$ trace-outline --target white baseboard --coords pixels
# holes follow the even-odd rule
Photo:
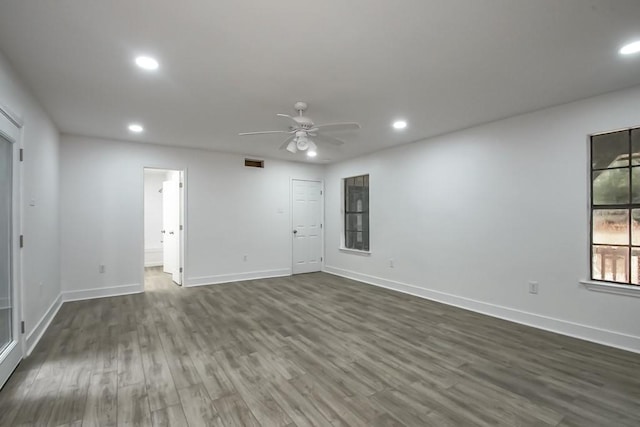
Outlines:
[[[144,259],[144,267],[152,267],[159,266],[163,265],[163,248],[161,247],[159,248],[145,248]]]
[[[523,311],[463,297],[419,287],[412,285],[329,266],[325,266],[323,271],[332,274],[376,286],[404,293],[498,318],[552,332],[633,352],[640,353],[640,337],[607,330]]]
[[[99,288],[75,291],[62,291],[62,300],[65,302],[75,301],[91,299],[126,295],[140,293],[144,292],[144,287],[140,284],[130,284],[104,288]]]
[[[145,261],[144,266],[145,267],[156,267],[163,266],[163,262],[149,261]]]
[[[33,350],[42,337],[62,305],[62,295],[58,295],[58,296],[47,310],[42,317],[31,331],[26,337],[26,352],[25,357],[31,354]]]
[[[192,287],[209,285],[241,281],[261,279],[277,277],[290,276],[292,273],[290,268],[286,269],[280,269],[239,273],[209,276],[186,278],[184,286],[187,287]]]

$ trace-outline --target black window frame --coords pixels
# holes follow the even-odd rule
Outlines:
[[[370,178],[369,174],[348,177],[343,179],[343,191],[344,195],[343,202],[343,244],[345,249],[365,252],[369,252],[371,247],[370,242],[370,220],[369,211],[370,205],[369,201],[370,187]],[[361,209],[353,209],[350,198],[355,190],[359,189],[363,196]],[[361,215],[361,230],[351,228],[349,219],[351,215]],[[359,232],[362,236],[362,245],[357,245],[357,239],[350,239],[349,233],[353,233],[357,237]],[[358,185],[359,180],[361,180],[362,185]]]
[[[591,280],[621,285],[640,287],[640,277],[638,277],[638,283],[633,283],[632,267],[634,250],[640,251],[640,245],[633,245],[633,210],[640,212],[640,200],[634,203],[634,185],[640,186],[640,180],[634,183],[633,171],[640,171],[640,161],[634,166],[634,154],[637,159],[640,153],[634,153],[634,134],[638,133],[637,139],[640,143],[640,127],[622,129],[589,135],[589,150],[590,156],[589,169],[590,191],[589,253],[590,257],[589,262],[590,276]],[[607,243],[594,243],[594,218],[596,211],[614,210],[627,211],[628,244]],[[607,203],[595,204],[594,185],[596,178],[595,174],[614,170],[628,170],[628,201],[624,203]],[[599,137],[611,135],[619,133],[626,133],[627,153],[627,165],[609,167],[613,161],[617,160],[622,154],[617,157],[606,167],[594,167],[594,140]],[[594,277],[594,251],[595,247],[626,249],[626,280],[612,280],[605,279],[606,270],[601,269],[601,277]],[[637,274],[640,276],[640,253],[637,257]],[[606,260],[603,260],[604,253],[600,252],[600,261],[602,266],[606,266]],[[614,254],[611,259],[611,263],[617,263],[616,258],[620,254]],[[639,143],[635,151],[640,149]],[[612,271],[618,269],[612,267]]]

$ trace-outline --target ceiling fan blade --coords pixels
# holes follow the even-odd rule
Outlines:
[[[333,137],[325,135],[319,134],[313,137],[313,138],[323,142],[329,143],[335,145],[342,145],[346,143],[343,140]]]
[[[292,133],[289,131],[259,131],[255,132],[249,132],[239,133],[238,135],[242,136],[249,135],[269,134],[282,133],[288,133],[286,134]]]
[[[277,116],[287,118],[291,120],[297,128],[298,125],[299,127],[299,124],[295,119],[294,117],[289,115],[285,114],[278,113]]]
[[[290,141],[292,141],[295,137],[295,135],[291,135],[293,136],[288,137],[279,148],[279,150],[283,150],[286,149]]]
[[[316,124],[312,130],[330,131],[334,131],[351,130],[360,129],[361,127],[359,123],[353,122],[340,122],[336,123],[330,123],[317,125]]]

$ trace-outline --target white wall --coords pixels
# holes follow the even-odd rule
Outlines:
[[[161,232],[163,215],[162,216],[163,199],[161,191],[163,182],[168,180],[167,171],[151,169],[146,169],[144,179],[144,263],[146,267],[163,265],[163,255],[162,236]]]
[[[59,253],[59,221],[58,182],[59,135],[57,130],[47,115],[13,71],[4,57],[0,53],[0,102],[23,120],[22,142],[25,152],[22,174],[22,205],[23,219],[22,226],[25,239],[25,247],[22,251],[23,273],[22,302],[28,347],[35,342],[59,304],[60,286]]]
[[[326,267],[328,271],[537,326],[640,351],[639,298],[591,292],[578,284],[589,276],[588,189],[589,182],[587,134],[640,125],[640,87],[488,124],[328,166],[326,176]],[[362,256],[340,251],[341,215],[340,185],[343,177],[370,173],[371,256]],[[539,281],[539,295],[528,294],[528,280]],[[396,267],[388,267],[392,257]]]
[[[186,286],[289,273],[291,269],[290,178],[322,179],[323,167],[299,163],[266,160],[264,169],[244,168],[244,157],[238,155],[63,135],[61,147],[61,229],[62,233],[61,278],[65,298],[89,297],[141,289],[143,261],[143,167],[186,170],[186,206],[187,212],[185,282]],[[99,273],[99,264],[107,266],[104,274]]]

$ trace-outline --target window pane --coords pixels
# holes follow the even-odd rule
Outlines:
[[[348,248],[355,249],[356,236],[356,232],[346,232],[345,235],[345,246]]]
[[[361,207],[362,211],[364,211],[368,212],[369,208],[369,194],[368,189],[369,188],[365,187],[362,190],[361,198],[362,204],[361,202]]]
[[[631,283],[636,284],[636,285],[640,284],[640,248],[632,248],[631,253]]]
[[[592,199],[594,205],[611,204],[629,204],[629,169],[612,169],[614,170],[595,171],[592,176],[593,182],[593,190]]]
[[[361,231],[363,226],[362,216],[364,215],[360,214],[347,214],[346,217],[346,231]]]
[[[592,258],[592,280],[604,280],[624,283],[628,283],[628,265],[629,247],[600,246],[594,245],[592,249],[593,253]]]
[[[629,216],[629,211],[625,209],[618,209],[616,210],[593,210],[593,218],[592,222],[593,230],[593,244],[612,244],[629,245],[629,231],[628,226]]]
[[[360,250],[369,250],[369,217],[368,213],[369,205],[369,200],[368,175],[363,175],[344,179],[345,185],[345,191],[344,208],[345,212],[344,221],[344,237],[345,247]]]
[[[368,202],[366,192],[367,194],[366,188],[358,187],[351,187],[348,191],[348,196],[347,201],[348,205],[347,208],[347,212],[360,212],[364,211],[368,209]]]
[[[347,232],[347,243],[345,247],[360,250],[364,250],[369,251],[369,235],[368,231],[361,231],[363,232],[357,231],[359,232]]]
[[[640,128],[631,130],[632,150],[632,165],[640,165]]]
[[[640,167],[631,167],[632,187],[632,203],[640,203]]]
[[[354,190],[355,187],[350,187],[348,195],[348,203],[347,212],[358,212],[358,200],[360,199],[360,195],[359,192]]]
[[[629,148],[629,131],[621,131],[592,137],[592,169],[602,169],[610,167],[617,167],[628,166]]]
[[[632,245],[636,246],[640,246],[640,209],[634,209],[630,212],[632,212]]]

